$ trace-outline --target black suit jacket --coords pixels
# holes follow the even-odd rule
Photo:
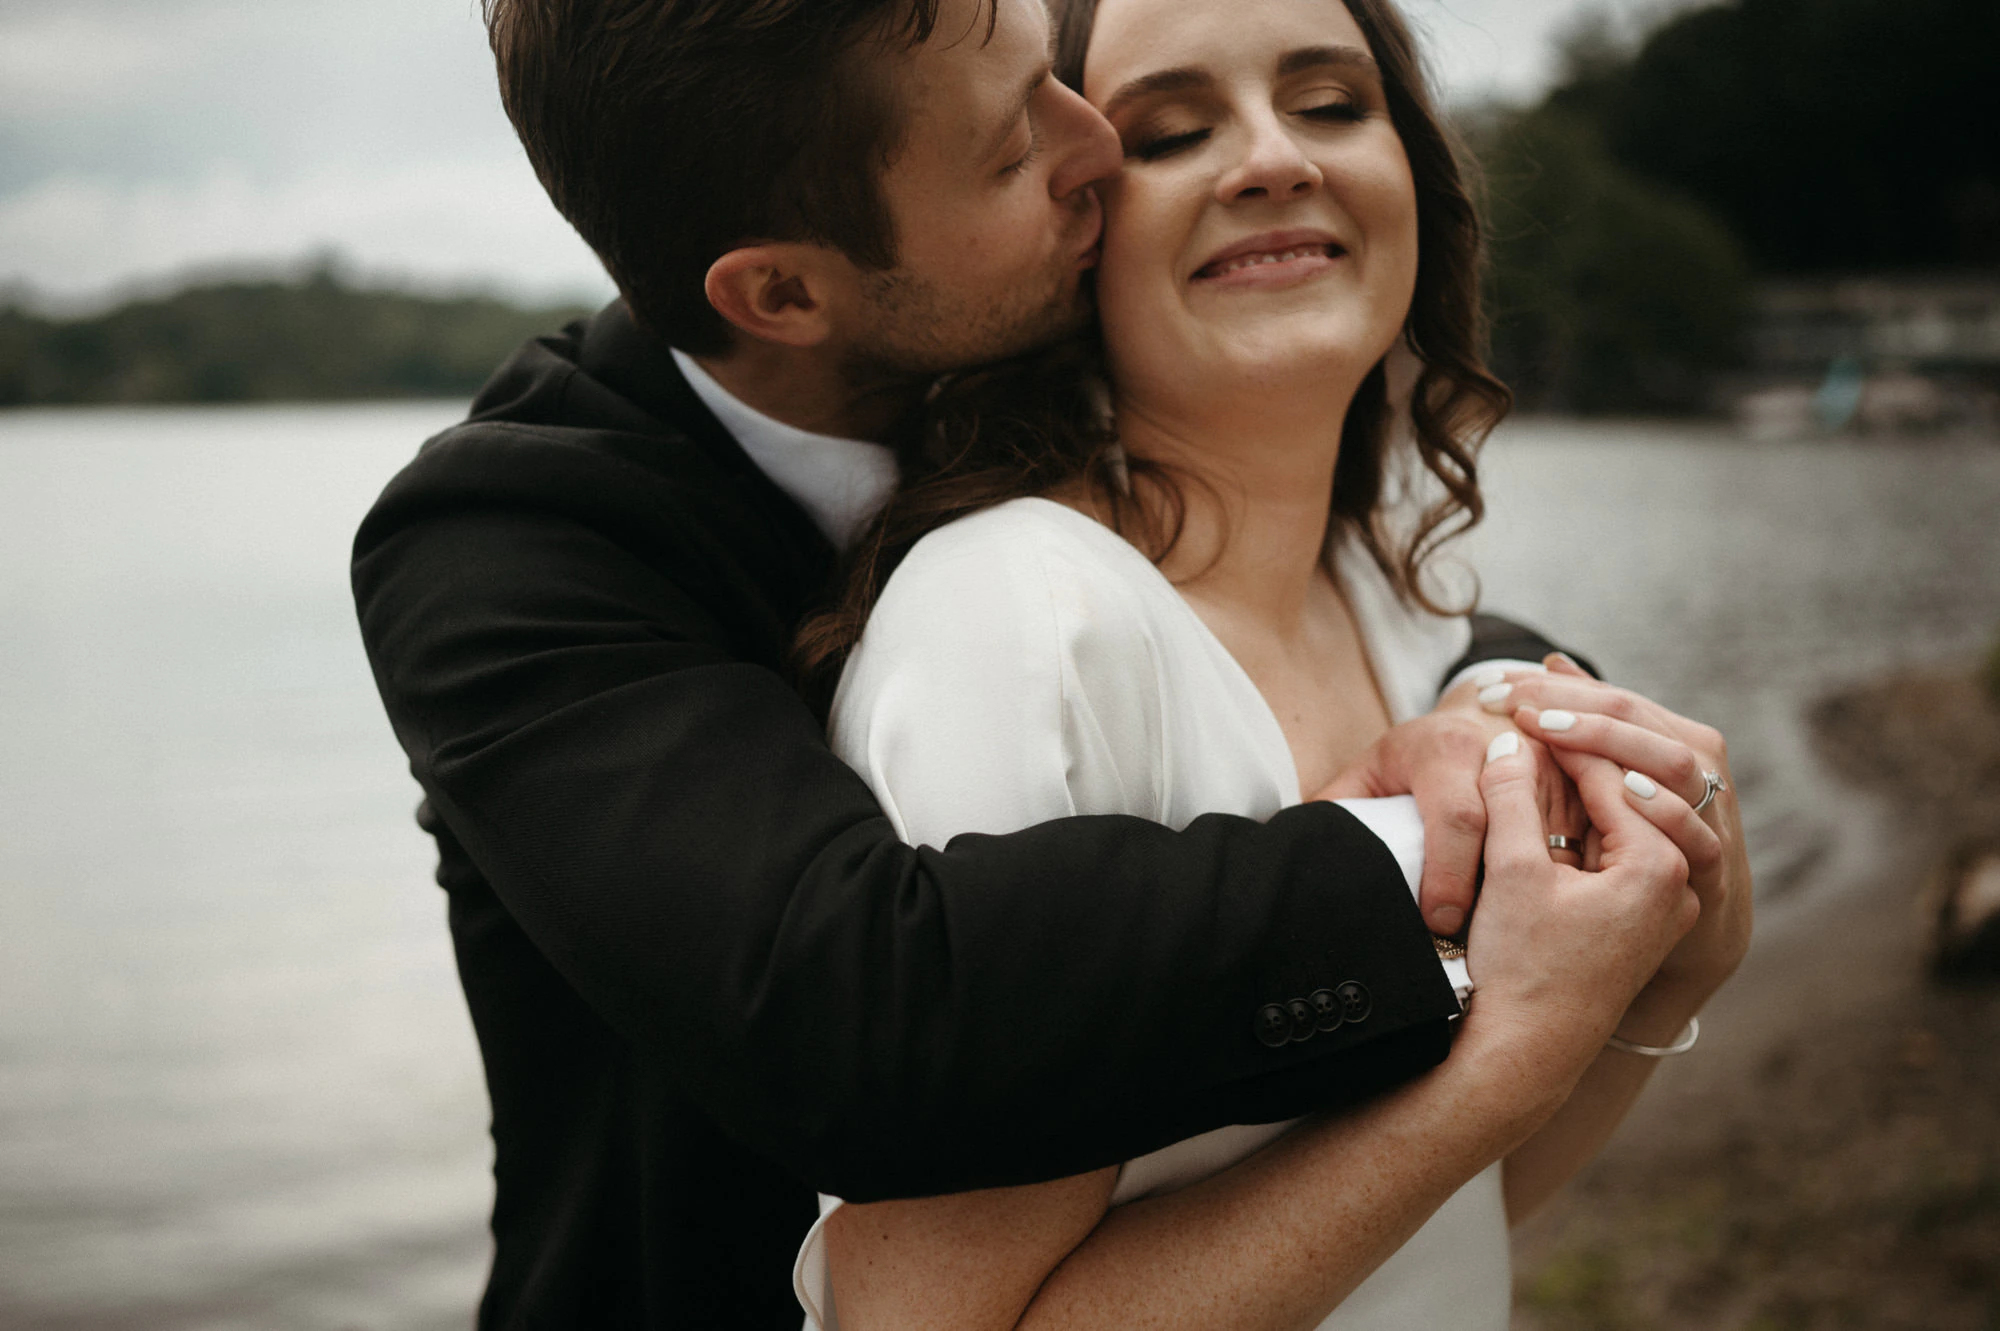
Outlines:
[[[768,481],[694,396],[660,345],[618,307],[522,349],[488,384],[467,422],[430,441],[364,520],[352,578],[367,650],[391,720],[426,796],[420,819],[437,840],[457,959],[486,1066],[496,1147],[495,1260],[482,1327],[797,1327],[788,1270],[820,1189],[861,1200],[1042,1180],[1108,1164],[1229,1122],[1274,1120],[1377,1092],[1441,1060],[1455,1006],[1397,867],[1382,844],[1331,804],[1288,809],[1266,825],[1215,815],[1178,834],[1134,818],[1088,818],[918,850],[899,844],[863,782],[832,754],[781,664],[799,618],[827,590],[834,555],[803,513]],[[1365,1019],[1270,1048],[1270,1008],[1352,980],[1373,996]]]

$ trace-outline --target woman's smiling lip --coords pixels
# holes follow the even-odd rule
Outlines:
[[[1201,282],[1249,283],[1260,285],[1297,280],[1325,270],[1333,260],[1346,254],[1346,249],[1332,234],[1321,230],[1292,229],[1257,234],[1228,246],[1214,254],[1193,273],[1191,280]]]

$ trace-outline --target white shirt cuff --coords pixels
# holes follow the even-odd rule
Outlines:
[[[1340,799],[1333,802],[1346,810],[1382,841],[1397,861],[1414,900],[1418,899],[1424,859],[1424,830],[1415,799],[1409,795],[1373,799]],[[1473,989],[1465,958],[1439,959],[1462,1011]]]
[[[1413,899],[1417,899],[1423,869],[1424,830],[1414,797],[1405,795],[1384,798],[1362,799],[1338,799],[1333,802],[1350,813],[1386,845],[1402,870]]]
[[[1509,658],[1496,658],[1475,663],[1466,667],[1451,677],[1440,691],[1440,698],[1468,680],[1480,679],[1483,687],[1489,684],[1503,682],[1504,672],[1511,670],[1526,670],[1545,671],[1546,667],[1538,662]]]

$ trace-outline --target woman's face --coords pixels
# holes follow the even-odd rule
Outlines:
[[[1308,373],[1314,383],[1356,385],[1399,337],[1412,298],[1417,268],[1417,210],[1412,176],[1363,33],[1340,0],[1101,0],[1086,58],[1084,92],[1111,120],[1126,153],[1122,173],[1103,192],[1107,213],[1098,293],[1112,375],[1122,394],[1168,395],[1277,387]]]

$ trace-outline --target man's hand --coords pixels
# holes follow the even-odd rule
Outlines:
[[[1487,827],[1487,812],[1478,786],[1488,746],[1495,734],[1515,730],[1512,720],[1481,710],[1476,684],[1467,683],[1449,693],[1432,713],[1392,728],[1314,798],[1374,798],[1407,794],[1415,797],[1424,826],[1424,867],[1420,887],[1420,907],[1431,930],[1440,935],[1458,935],[1473,905]],[[1532,755],[1539,801],[1546,829],[1581,838],[1588,826],[1574,786],[1543,745],[1530,740],[1524,746]]]

